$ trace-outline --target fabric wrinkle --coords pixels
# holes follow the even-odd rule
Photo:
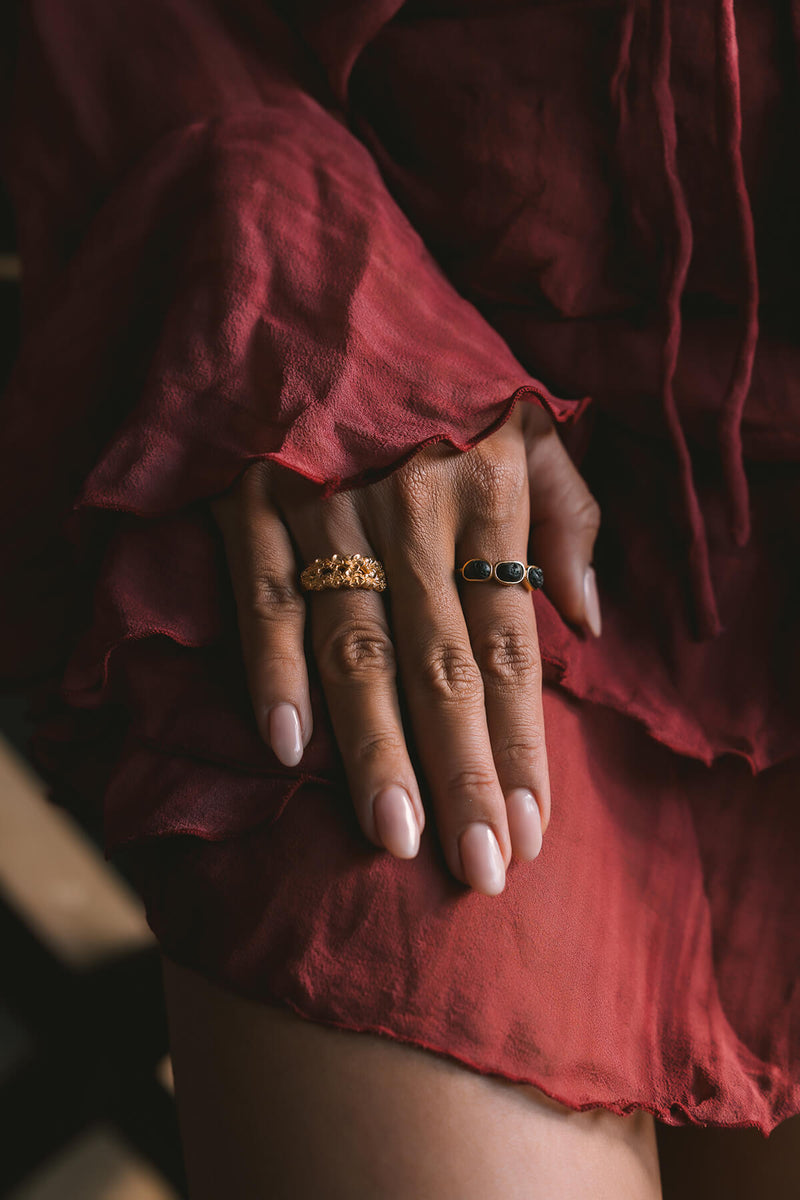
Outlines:
[[[798,180],[773,118],[800,120],[794,68],[774,47],[788,5],[738,7],[738,53],[733,1],[493,4],[431,0],[148,0],[116,10],[99,0],[31,0],[4,160],[16,204],[30,313],[7,401],[0,529],[4,575],[0,669],[26,687],[37,676],[34,758],[56,802],[103,819],[106,856],[126,855],[162,950],[234,990],[344,1028],[378,1029],[486,1071],[534,1084],[573,1108],[649,1109],[665,1122],[770,1129],[800,1110],[797,895],[800,668],[794,565],[800,556],[800,346],[790,327],[794,228],[790,204]],[[362,836],[313,653],[308,660],[314,731],[298,768],[284,768],[260,734],[251,701],[224,544],[207,505],[255,461],[277,461],[331,495],[384,477],[429,443],[466,451],[500,427],[519,403],[535,403],[570,431],[564,441],[604,516],[596,563],[604,635],[581,637],[543,591],[532,597],[543,666],[543,716],[554,805],[552,826],[537,864],[513,863],[501,897],[474,896],[450,873],[432,820],[414,860],[399,862]],[[750,384],[758,299],[751,279],[745,338],[732,298],[730,243],[748,250],[741,116],[765,169],[756,212],[764,304],[758,366]],[[733,555],[720,455],[731,456],[730,484],[745,442],[754,536]],[[725,636],[697,638],[698,610],[710,634],[723,612]],[[687,582],[691,522],[695,571]]]
[[[654,10],[656,37],[653,90],[663,149],[663,165],[674,225],[675,243],[671,268],[664,295],[667,325],[663,348],[661,398],[667,426],[678,461],[682,499],[689,530],[689,566],[692,591],[700,638],[717,637],[723,630],[711,571],[707,529],[700,504],[689,446],[675,396],[674,385],[682,334],[681,308],[693,252],[693,228],[677,160],[678,143],[674,95],[671,76],[671,0],[661,0]],[[715,21],[717,61],[715,66],[718,134],[726,158],[735,202],[739,245],[746,276],[745,318],[732,373],[720,406],[718,444],[730,513],[730,535],[739,547],[746,545],[750,536],[749,490],[745,468],[742,435],[743,411],[751,382],[759,330],[759,292],[753,215],[743,167],[740,69],[734,0],[718,0]],[[632,0],[623,18],[619,73],[624,71],[630,56],[631,30],[638,0]],[[620,89],[620,122],[625,118]]]
[[[739,61],[734,0],[719,0],[716,30],[718,55],[719,123],[722,127],[722,142],[729,164],[736,206],[741,251],[746,277],[745,325],[737,351],[732,377],[722,404],[719,429],[719,441],[731,513],[731,532],[738,546],[746,545],[750,535],[749,489],[745,470],[742,440],[743,409],[751,382],[759,330],[759,289],[753,216],[744,173],[742,154],[742,121]]]
[[[662,0],[656,16],[656,44],[654,53],[653,92],[662,143],[665,176],[674,225],[675,243],[669,277],[664,295],[667,325],[663,347],[661,393],[664,415],[677,457],[683,501],[690,533],[689,569],[700,634],[702,638],[716,637],[722,630],[711,573],[707,534],[694,479],[692,459],[676,400],[674,386],[682,329],[681,306],[693,250],[693,231],[686,198],[677,165],[677,134],[674,98],[671,85],[671,8],[669,0]]]

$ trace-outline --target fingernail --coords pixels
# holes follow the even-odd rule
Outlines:
[[[303,755],[302,731],[299,715],[294,705],[284,702],[274,705],[269,714],[269,740],[274,753],[283,764],[290,767],[295,766],[300,762]]]
[[[584,583],[585,620],[590,632],[596,637],[600,637],[602,630],[602,624],[595,572],[592,567],[588,567],[585,574]]]
[[[542,847],[543,837],[541,818],[539,808],[531,791],[527,789],[514,789],[506,798],[507,816],[513,849],[516,856],[525,861],[529,861],[537,857]]]
[[[459,849],[463,872],[470,886],[485,894],[492,895],[500,894],[505,886],[505,869],[503,859],[494,832],[487,824],[480,822],[473,822],[462,834],[459,840]]]
[[[419,848],[420,834],[418,823],[409,797],[404,789],[396,785],[384,789],[375,797],[373,809],[376,830],[381,841],[388,851],[399,858],[407,859],[415,857]]]

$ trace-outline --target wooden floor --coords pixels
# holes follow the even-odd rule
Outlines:
[[[176,1200],[184,1193],[156,949],[137,896],[73,819],[47,801],[43,786],[17,749],[0,735],[0,1005],[0,1193],[14,1200]]]
[[[154,1168],[138,1156],[120,1137],[113,1128],[97,1126],[79,1138],[62,1152],[33,1172],[20,1186],[9,1193],[9,1200],[104,1200],[175,1200],[177,1194]]]
[[[0,1196],[18,1200],[175,1200],[186,1193],[172,1096],[158,953],[138,900],[121,876],[105,861],[96,840],[45,799],[43,786],[24,759],[23,703],[0,697],[0,737]],[[10,202],[0,186],[0,392],[4,390],[17,349],[20,320],[20,274]]]

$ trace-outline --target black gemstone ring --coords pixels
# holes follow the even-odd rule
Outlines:
[[[478,559],[470,559],[459,568],[459,572],[464,579],[470,581],[487,581],[492,578],[493,570],[492,564],[488,560]]]
[[[526,577],[524,581],[525,585],[528,590],[537,590],[542,588],[544,583],[544,574],[541,568],[534,565],[527,566]]]
[[[519,560],[504,560],[493,564],[487,560],[477,558],[468,560],[457,570],[463,579],[470,581],[484,582],[493,579],[505,585],[523,584],[528,590],[537,590],[543,586],[544,579],[542,569],[536,566],[527,566]]]
[[[524,563],[516,560],[509,560],[494,563],[494,578],[502,584],[507,585],[522,583],[526,576],[526,567]]]

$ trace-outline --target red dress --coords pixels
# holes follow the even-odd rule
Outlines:
[[[800,573],[800,327],[795,277],[800,241],[798,34],[786,5],[726,0],[586,0],[294,0],[139,0],[33,0],[25,7],[2,162],[18,215],[24,274],[23,345],[5,402],[0,541],[5,581],[0,627],[4,673],[33,693],[37,759],[60,803],[104,809],[108,854],[126,855],[165,953],[245,995],[289,1006],[310,1019],[414,1042],[488,1072],[531,1083],[573,1108],[648,1109],[667,1122],[770,1128],[800,1111]],[[284,769],[259,738],[247,695],[223,547],[205,504],[254,459],[272,458],[334,490],[376,479],[433,438],[465,449],[497,427],[519,401],[547,406],[604,512],[595,560],[605,625],[599,641],[573,634],[543,594],[536,594],[554,814],[539,860],[512,864],[500,897],[473,894],[450,875],[430,819],[416,860],[401,863],[360,834],[315,678],[315,736],[299,769]]]

